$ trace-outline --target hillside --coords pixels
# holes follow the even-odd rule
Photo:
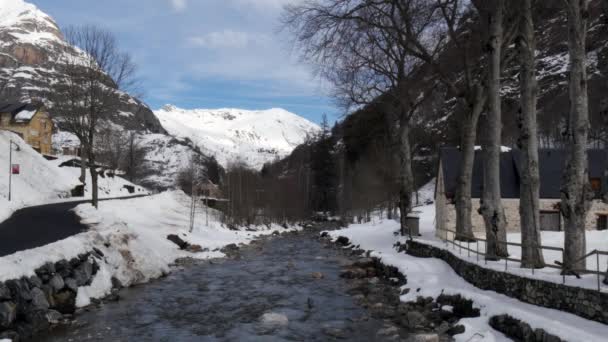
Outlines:
[[[162,125],[170,134],[180,138],[187,138],[200,148],[204,154],[216,157],[219,163],[225,166],[231,162],[239,160],[254,168],[259,169],[267,162],[289,155],[295,147],[304,142],[309,135],[316,133],[320,129],[317,125],[297,115],[281,109],[274,109],[255,111],[236,109],[199,109],[187,110],[168,105],[154,112]]]
[[[5,102],[17,101],[26,102],[41,100],[48,103],[49,86],[57,77],[56,61],[61,54],[68,53],[79,58],[84,58],[79,50],[69,45],[65,40],[59,26],[54,19],[40,10],[34,5],[21,0],[0,0],[0,94]],[[175,187],[175,176],[192,155],[201,153],[186,139],[177,139],[167,134],[154,114],[146,104],[129,94],[116,90],[115,95],[119,109],[107,118],[104,126],[113,128],[127,136],[130,131],[138,132],[138,142],[147,151],[143,161],[148,175],[139,182],[153,188],[164,189]],[[59,124],[53,138],[53,147],[59,154],[63,147],[78,148],[79,140],[70,133],[65,132]],[[55,122],[59,122],[61,113],[51,113]]]
[[[381,107],[370,104],[348,115],[331,133],[330,141],[335,169],[330,183],[334,188],[335,195],[346,209],[368,208],[373,204],[388,202],[397,197],[398,165],[397,161],[398,151],[390,138],[389,122]],[[537,44],[538,108],[540,148],[562,147],[564,130],[569,107],[568,84],[568,70],[567,21],[562,2],[555,0],[536,2],[535,17]],[[460,146],[462,115],[463,108],[453,94],[439,84],[414,117],[410,134],[410,141],[412,145],[414,180],[416,189],[422,187],[437,174],[437,153],[442,146]],[[600,148],[608,145],[608,103],[606,96],[608,81],[608,7],[602,7],[602,1],[594,0],[590,2],[590,16],[587,49],[589,108],[591,125],[590,146]],[[517,119],[519,108],[519,68],[515,44],[511,44],[507,53],[511,57],[503,73],[501,94],[503,115],[502,145],[517,149],[519,134]],[[311,165],[310,154],[321,147],[323,142],[300,146],[288,157],[270,168],[273,177],[288,175],[296,179]],[[478,60],[481,68],[485,63],[481,54],[484,42],[478,36],[478,19],[475,13],[469,13],[459,34],[465,35],[474,48],[469,53],[471,58]],[[463,53],[448,44],[438,58],[441,68],[455,79],[465,79],[459,64]],[[484,131],[484,115],[478,128],[478,145]],[[421,80],[428,76],[428,70],[420,67],[417,77]]]
[[[57,72],[54,66],[62,53],[68,53],[83,59],[81,51],[70,46],[66,42],[56,22],[49,16],[40,10],[34,5],[21,0],[0,0],[0,85],[5,101],[30,101],[34,99],[45,99],[49,83],[56,79]],[[128,94],[117,90],[116,99],[119,103],[119,111],[109,118],[111,122],[122,126],[128,129],[147,130],[153,132],[162,132],[162,128],[148,107],[142,102]]]

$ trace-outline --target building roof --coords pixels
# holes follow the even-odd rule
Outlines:
[[[40,108],[42,107],[42,104],[22,103],[0,103],[0,113],[8,113],[12,114],[12,119],[17,122],[23,123],[24,122],[29,122]]]
[[[539,149],[540,198],[553,199],[560,198],[561,179],[566,156],[565,149]],[[502,152],[500,165],[501,179],[501,192],[503,198],[519,198],[520,194],[521,164],[521,151],[515,149],[510,151]],[[459,172],[461,164],[461,152],[457,147],[441,148],[440,159],[446,194],[451,198],[456,192]],[[608,173],[608,150],[590,149],[588,153],[589,167],[588,165],[589,178],[602,178],[602,194],[608,190]],[[481,159],[481,151],[475,151],[475,157],[471,192],[472,198],[481,198],[483,186],[483,167]]]

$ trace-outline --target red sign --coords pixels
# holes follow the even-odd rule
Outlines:
[[[12,174],[16,175],[20,174],[20,165],[18,164],[13,164],[11,168],[11,170]]]

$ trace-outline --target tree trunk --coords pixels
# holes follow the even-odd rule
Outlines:
[[[483,144],[484,184],[480,212],[483,216],[486,229],[486,259],[493,260],[508,256],[507,245],[501,242],[506,241],[506,219],[501,199],[500,174],[501,144],[502,123],[501,114],[500,80],[501,72],[501,57],[503,38],[503,16],[504,0],[494,0],[488,14],[489,24],[488,58],[489,62],[488,83],[488,105],[486,137]]]
[[[95,164],[95,158],[93,148],[92,146],[86,146],[88,158],[89,170],[91,178],[91,203],[93,207],[98,208],[98,201],[99,203],[98,194],[98,176]]]
[[[400,190],[399,194],[400,198],[399,204],[401,225],[402,231],[409,231],[407,224],[407,217],[412,208],[413,177],[411,161],[411,148],[409,138],[409,130],[410,132],[409,121],[401,119],[400,121],[399,134],[399,148],[400,170],[399,176],[400,178]]]
[[[475,88],[475,94],[470,103],[470,112],[466,114],[462,130],[461,145],[462,160],[460,167],[456,193],[456,239],[464,241],[473,241],[475,237],[473,232],[471,215],[472,213],[471,194],[472,178],[475,154],[475,145],[477,134],[477,126],[481,112],[485,106],[486,98],[483,88],[478,84]]]
[[[86,153],[85,148],[83,144],[81,142],[80,147],[81,169],[81,173],[79,179],[79,180],[83,185],[86,184],[86,157],[85,159]]]
[[[586,63],[586,39],[588,23],[588,2],[584,0],[567,0],[568,26],[568,42],[570,62],[569,67],[570,74],[569,85],[570,108],[566,138],[567,142],[567,153],[562,182],[561,209],[564,220],[565,237],[564,246],[564,269],[581,269],[586,267],[586,260],[580,260],[586,251],[585,221],[590,205],[590,200],[593,196],[589,186],[587,171],[587,146],[589,126]]]
[[[537,84],[535,68],[535,45],[534,26],[532,14],[532,0],[521,0],[521,9],[522,21],[520,25],[520,37],[518,41],[521,67],[520,76],[521,108],[519,121],[520,129],[521,167],[520,202],[520,223],[521,227],[522,259],[521,266],[525,268],[541,268],[545,266],[542,250],[536,246],[541,246],[539,209],[539,191],[540,187],[539,176],[537,117]]]

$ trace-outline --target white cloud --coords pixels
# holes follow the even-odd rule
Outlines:
[[[189,38],[188,41],[191,45],[211,49],[242,49],[252,45],[263,46],[272,39],[266,34],[254,34],[240,31],[228,30],[225,30],[212,32],[199,36],[194,36]]]
[[[171,5],[175,11],[181,12],[182,11],[187,7],[187,0],[170,0]]]
[[[238,7],[249,6],[247,7],[252,7],[259,10],[266,11],[270,10],[275,11],[282,9],[284,5],[301,2],[304,0],[229,0],[232,4]]]

